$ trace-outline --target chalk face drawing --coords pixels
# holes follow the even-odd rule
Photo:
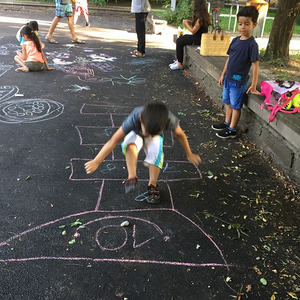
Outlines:
[[[48,120],[55,118],[63,113],[64,107],[61,103],[53,100],[36,98],[37,99],[11,99],[15,96],[19,96],[21,94],[18,94],[19,90],[17,86],[0,86],[0,122],[7,123],[33,123]]]
[[[58,102],[52,100],[46,99],[40,99],[24,99],[16,101],[17,100],[11,100],[0,103],[0,122],[9,123],[31,123],[43,121],[52,119],[58,116],[63,113],[64,108],[62,104]]]

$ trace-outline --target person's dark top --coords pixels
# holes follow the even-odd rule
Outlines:
[[[201,41],[201,37],[203,33],[207,33],[208,31],[208,27],[204,26],[201,26],[198,31],[194,34],[193,35],[198,38],[200,38],[200,42]]]
[[[237,83],[242,85],[246,83],[249,79],[249,72],[251,65],[251,63],[259,60],[259,55],[258,46],[253,36],[246,40],[240,40],[240,35],[239,37],[234,38],[231,43],[227,52],[229,59],[225,76],[225,80]]]
[[[127,134],[132,130],[136,132],[137,134],[142,135],[141,125],[140,116],[144,108],[144,106],[140,106],[135,108],[124,121],[122,124],[122,128],[126,135]],[[177,128],[179,124],[179,120],[172,112],[168,111],[169,122],[168,123],[167,128],[164,129],[173,131]]]

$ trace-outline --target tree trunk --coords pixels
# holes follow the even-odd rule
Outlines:
[[[288,61],[289,57],[289,45],[295,28],[296,20],[300,13],[300,0],[279,0],[278,10],[273,23],[266,51],[264,58],[268,60],[279,58],[286,62]]]

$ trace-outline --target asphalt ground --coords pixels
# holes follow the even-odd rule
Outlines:
[[[76,27],[80,37],[86,41],[85,45],[71,45],[66,24],[59,27],[54,36],[60,43],[56,45],[46,43],[45,52],[53,71],[27,74],[15,72],[13,57],[19,46],[15,38],[16,31],[26,18],[40,20],[42,41],[53,16],[48,14],[6,12],[0,16],[1,83],[0,92],[0,162],[1,166],[0,215],[0,299],[221,299],[290,299],[299,292],[297,266],[299,259],[297,243],[297,205],[300,195],[292,182],[271,166],[268,160],[241,132],[236,140],[219,140],[210,128],[213,123],[223,119],[223,114],[202,91],[200,82],[195,82],[187,72],[170,72],[168,66],[174,56],[173,45],[169,45],[167,37],[148,36],[147,56],[143,59],[132,58],[129,53],[135,47],[134,19],[127,15],[109,13],[91,20],[94,27],[88,28]],[[187,162],[182,149],[169,132],[165,138],[165,162],[159,181],[162,191],[162,202],[154,207],[143,200],[147,179],[147,170],[142,164],[142,153],[138,166],[139,186],[137,192],[125,195],[122,182],[126,177],[125,162],[119,147],[109,156],[98,171],[90,176],[85,174],[83,166],[85,161],[94,157],[101,147],[133,108],[155,100],[163,101],[180,118],[182,127],[188,136],[193,151],[201,155],[203,161],[198,170]],[[130,222],[128,227],[119,226],[124,221]]]

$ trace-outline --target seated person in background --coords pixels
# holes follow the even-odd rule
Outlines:
[[[202,0],[194,0],[194,6],[193,17],[192,21],[188,20],[183,20],[183,23],[188,29],[192,34],[183,35],[178,38],[176,42],[176,56],[177,60],[170,64],[169,66],[171,70],[183,70],[183,50],[185,45],[200,45],[202,33],[208,33],[208,27],[211,23],[206,3],[206,1]]]

